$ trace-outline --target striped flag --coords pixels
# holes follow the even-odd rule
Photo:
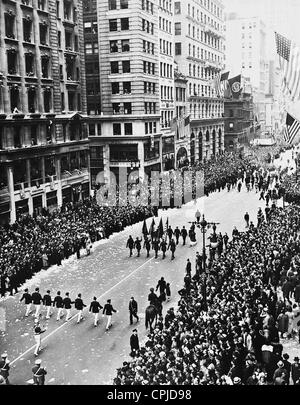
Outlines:
[[[300,48],[294,42],[275,32],[275,36],[276,42],[277,52],[280,58],[280,67],[282,71],[283,75],[283,84],[284,94],[288,95],[293,101],[300,99]]]
[[[288,112],[287,114],[286,123],[286,127],[284,131],[284,137],[285,141],[292,145],[294,145],[298,143],[299,139],[300,132],[300,122],[289,114]]]

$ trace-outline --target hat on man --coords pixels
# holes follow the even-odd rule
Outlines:
[[[35,362],[36,365],[40,365],[42,361],[41,359],[37,359]]]
[[[297,355],[294,359],[294,362],[299,362],[299,357]]]

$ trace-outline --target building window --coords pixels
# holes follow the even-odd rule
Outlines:
[[[131,82],[123,82],[123,93],[126,94],[131,94]]]
[[[23,40],[30,43],[31,41],[32,25],[32,21],[30,17],[28,17],[23,19]]]
[[[46,0],[38,0],[38,9],[43,10],[43,12],[46,8]]]
[[[129,18],[121,18],[121,30],[129,30]]]
[[[109,20],[109,28],[112,33],[112,31],[116,31],[118,30],[117,19],[113,19]]]
[[[120,103],[112,103],[113,114],[120,114],[121,112],[121,107]]]
[[[118,41],[114,40],[115,41],[110,41],[110,51],[111,53],[115,53],[118,52]]]
[[[125,131],[125,135],[131,135],[133,134],[133,130],[132,123],[125,123],[124,125]]]
[[[75,93],[72,91],[68,91],[68,101],[69,111],[74,111],[76,110],[75,105]]]
[[[15,49],[14,48],[7,50],[7,63],[8,73],[11,74],[16,74],[17,72],[17,54]]]
[[[123,9],[128,9],[128,0],[120,0],[120,8]]]
[[[43,45],[47,45],[47,34],[48,28],[46,22],[40,24],[40,44]]]
[[[175,35],[181,35],[181,24],[182,23],[179,22],[175,23]]]
[[[122,48],[122,52],[129,52],[130,50],[130,44],[128,39],[124,39],[126,40],[122,40],[121,43]]]
[[[181,2],[177,1],[176,3],[175,1],[174,8],[175,14],[180,15],[181,13]]]
[[[111,84],[112,88],[112,93],[113,95],[121,93],[120,92],[120,87],[118,82],[114,82]]]
[[[34,86],[30,86],[28,90],[28,111],[31,113],[35,113],[36,105],[36,88]]]
[[[34,56],[32,52],[27,52],[29,53],[25,53],[25,67],[26,75],[29,76],[34,76]]]
[[[179,43],[175,43],[175,55],[181,55],[182,53],[182,45],[179,41]]]
[[[130,71],[130,61],[122,61],[122,65],[123,73],[130,73],[131,69]]]
[[[124,114],[132,114],[132,104],[130,103],[124,103]]]
[[[46,88],[44,91],[44,112],[49,113],[51,109],[51,92],[50,88]]]
[[[6,37],[14,39],[15,37],[14,33],[15,27],[14,28],[15,22],[15,16],[12,10],[8,10],[10,11],[5,12],[5,33]]]
[[[13,114],[15,109],[19,110],[20,99],[19,92],[19,88],[17,85],[13,85],[10,89],[10,95],[11,111]]]
[[[119,65],[118,61],[113,61],[115,62],[111,62],[111,72],[112,74],[116,74],[119,73]]]
[[[109,11],[110,10],[116,10],[117,8],[117,0],[108,0]]]
[[[60,18],[60,2],[58,1],[56,1],[56,17],[59,18]]]
[[[119,123],[114,123],[113,126],[113,135],[119,136],[120,134],[121,136],[121,124]]]

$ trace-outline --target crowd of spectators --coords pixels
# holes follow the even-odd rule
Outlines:
[[[146,343],[132,361],[123,363],[114,381],[115,385],[165,384],[172,385],[284,385],[292,383],[300,386],[300,367],[298,357],[294,358],[293,365],[289,360],[288,354],[284,353],[280,338],[298,337],[300,344],[299,326],[300,308],[300,236],[298,231],[300,224],[300,208],[292,204],[284,209],[272,205],[268,218],[260,221],[257,227],[253,226],[246,232],[236,234],[227,247],[211,264],[207,281],[207,294],[208,312],[205,306],[203,290],[203,276],[197,272],[190,277],[185,276],[185,287],[180,292],[181,296],[176,313],[169,309],[164,319],[160,318],[153,332],[149,334]],[[278,294],[282,290],[283,298]]]
[[[35,273],[54,264],[61,265],[63,259],[68,258],[75,253],[80,257],[80,250],[90,244],[103,238],[108,238],[112,233],[121,231],[127,226],[157,214],[155,207],[145,205],[135,206],[128,205],[122,206],[101,206],[97,204],[96,199],[91,199],[74,204],[70,203],[51,213],[44,211],[43,215],[39,215],[35,217],[24,216],[13,224],[0,228],[0,292],[3,297],[8,290],[12,294],[18,290],[16,289]]]

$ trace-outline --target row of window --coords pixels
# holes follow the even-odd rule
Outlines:
[[[110,19],[109,22],[109,28],[110,32],[118,31],[118,19]],[[121,31],[125,30],[129,30],[129,18],[121,18],[120,21],[120,29]]]
[[[160,17],[159,18],[159,29],[167,32],[171,34],[172,32],[172,22],[164,18]]]
[[[17,51],[15,49],[11,49],[7,51],[7,66],[8,74],[15,75],[19,74],[20,71],[19,66],[19,59]],[[25,52],[25,75],[29,77],[36,76],[36,65],[37,61],[34,53],[30,52]],[[41,59],[41,72],[43,78],[48,78],[50,74],[50,60],[48,55],[42,55]]]
[[[142,30],[150,34],[154,35],[154,23],[148,21],[144,19],[142,19]]]
[[[130,43],[129,39],[124,39],[122,40],[114,40],[110,41],[110,53],[116,53],[120,51],[123,52],[129,52],[130,50]]]
[[[143,72],[146,74],[155,75],[155,63],[144,61],[143,62]]]
[[[167,41],[162,39],[160,39],[160,53],[166,54],[167,55],[172,56],[172,49],[173,45],[172,42]]]
[[[21,105],[21,100],[19,87],[16,85],[10,86],[9,95],[10,108],[12,113],[20,112],[24,112]],[[37,90],[34,85],[27,88],[27,95],[28,113],[35,113],[37,110]],[[47,88],[42,90],[43,108],[43,112],[47,113],[52,111],[52,92],[50,88]],[[3,102],[3,98],[0,94],[0,111],[4,111],[4,104],[1,106]],[[1,93],[1,88],[0,91]]]
[[[188,26],[188,36],[194,38],[192,39],[197,39],[206,44],[217,49],[220,49],[221,44],[220,39],[216,38],[212,36],[208,33],[203,31],[198,28],[196,30],[195,26],[191,27],[190,23]],[[177,35],[181,35],[181,26],[178,25],[182,23],[175,23],[178,24],[177,29],[177,31],[180,31],[180,34]]]
[[[169,128],[170,128],[172,120],[173,120],[173,111],[161,111],[161,125],[162,129]]]
[[[171,13],[172,11],[172,0],[159,0],[159,7],[160,7],[167,11]]]
[[[98,42],[86,42],[85,45],[85,54],[90,55],[92,54],[96,54],[96,56],[99,52],[98,46]]]
[[[216,4],[209,0],[200,0],[200,4],[201,6],[206,8],[206,9],[217,17],[222,19],[222,9],[216,5]],[[197,19],[199,22],[199,16],[201,22],[205,22],[205,19],[203,19],[203,14],[198,8],[196,11],[195,7],[188,4],[188,15],[192,17]],[[176,2],[175,4],[175,9],[176,7]],[[204,17],[206,16],[204,13]]]
[[[211,88],[210,86],[204,85],[198,85],[190,83],[189,84],[189,95],[192,96],[207,97],[211,97],[214,93]]]
[[[123,125],[120,123],[113,123],[113,134],[114,136],[118,136],[122,135],[122,128],[123,126],[124,130],[123,134],[126,135],[133,135],[133,128],[132,123],[124,123]]]
[[[115,82],[111,83],[111,90],[113,95],[125,94],[131,94],[131,82],[124,82],[120,83],[118,82]]]
[[[5,37],[12,39],[16,39],[16,15],[11,12],[6,12],[4,16],[5,22]],[[30,16],[23,19],[23,41],[31,43],[33,35],[32,25],[32,20]],[[46,21],[44,21],[39,23],[40,45],[48,45],[48,25]]]
[[[122,61],[121,64],[122,70],[120,69],[120,65],[119,61],[112,61],[111,63],[110,61],[111,69],[111,74],[128,73],[132,72],[131,71],[131,68],[130,61]]]
[[[199,79],[211,79],[216,75],[212,73],[211,69],[207,69],[202,67],[200,69],[200,66],[196,67],[196,65],[189,64],[189,76],[192,77]]]
[[[149,53],[154,55],[155,51],[155,44],[148,41],[143,40],[143,51],[147,53]]]
[[[173,78],[173,66],[170,64],[165,63],[161,62],[160,63],[160,76],[166,78]]]
[[[126,103],[112,103],[112,108],[113,114],[121,114],[128,115],[132,114],[132,103],[124,102]]]
[[[220,103],[215,104],[205,103],[207,104],[200,103],[202,104],[190,104],[189,108],[191,116],[191,118],[221,118],[223,113],[223,110]]]
[[[221,59],[220,56],[210,51],[205,50],[199,47],[197,47],[197,54],[195,45],[191,46],[193,45],[189,44],[188,51],[189,56],[203,60],[207,61],[208,60],[220,63]]]
[[[144,94],[155,94],[156,92],[156,83],[150,82],[144,82]]]
[[[115,10],[119,8],[122,9],[128,9],[128,0],[108,0],[108,6],[109,10]]]
[[[161,100],[172,100],[173,102],[173,87],[169,86],[161,86],[160,94]]]
[[[157,123],[155,122],[151,122],[152,121],[148,122],[145,122],[145,132],[146,136],[148,134],[156,134],[157,132]]]

